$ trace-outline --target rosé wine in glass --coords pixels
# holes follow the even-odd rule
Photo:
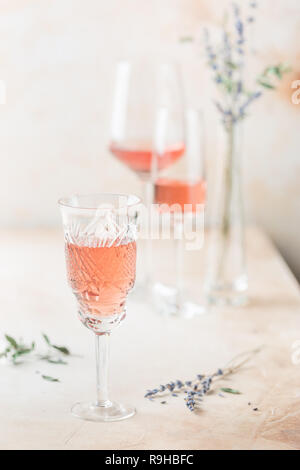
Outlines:
[[[149,175],[152,169],[153,155],[151,144],[144,143],[128,144],[121,145],[112,143],[109,150],[122,162],[132,170],[139,174]],[[184,143],[177,143],[179,144],[170,145],[165,151],[157,160],[158,170],[162,170],[173,164],[181,157],[184,152]]]
[[[125,240],[120,244],[116,243],[109,247],[105,246],[96,247],[80,246],[71,243],[67,243],[65,247],[66,255],[67,270],[69,282],[83,312],[102,317],[107,317],[118,314],[123,312],[127,295],[133,286],[135,279],[136,257],[136,241]]]
[[[190,205],[192,213],[196,211],[199,204],[203,205],[205,203],[206,187],[206,182],[202,180],[191,182],[183,180],[166,178],[160,178],[155,182],[154,199],[156,204],[164,204],[165,209],[166,211],[168,205],[171,212],[176,210],[176,205],[179,209],[184,210],[186,205]]]

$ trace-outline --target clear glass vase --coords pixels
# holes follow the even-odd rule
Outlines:
[[[229,305],[238,306],[247,304],[248,277],[246,269],[244,211],[242,184],[242,122],[232,122],[221,127],[220,133],[218,157],[213,185],[213,194],[209,194],[211,210],[211,228],[209,236],[208,250],[207,271],[205,286],[206,297],[208,304],[219,305]]]

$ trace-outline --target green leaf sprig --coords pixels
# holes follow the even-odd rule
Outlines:
[[[22,339],[18,340],[12,336],[7,334],[4,335],[5,342],[4,348],[0,353],[0,358],[6,358],[8,362],[15,366],[21,364],[25,358],[33,357],[37,360],[44,361],[54,365],[65,365],[69,364],[65,361],[65,357],[71,356],[70,350],[65,346],[59,346],[52,343],[47,335],[43,333],[42,338],[48,347],[48,351],[43,354],[37,352],[36,344],[34,341],[26,345]],[[41,375],[42,378],[50,382],[60,382],[60,380],[47,375]]]
[[[267,67],[266,68],[263,72],[257,79],[257,83],[261,86],[270,90],[272,90],[276,89],[277,81],[282,79],[284,75],[285,74],[290,72],[291,71],[291,67],[290,67],[285,64],[280,63],[280,64]]]
[[[239,391],[234,389],[228,388],[222,387],[224,388],[220,388],[220,389],[222,392],[232,394],[239,395],[242,393]]]
[[[55,383],[53,382],[57,382],[56,383],[60,382],[60,380],[56,378],[50,377],[52,376],[42,375],[42,378],[47,381]]]
[[[5,335],[6,345],[4,350],[0,354],[0,358],[4,357],[8,359],[15,365],[21,364],[20,358],[30,354],[35,350],[35,342],[33,342],[29,345],[25,344],[22,339],[18,341],[10,335]]]
[[[58,346],[54,344],[52,344],[49,338],[46,334],[43,333],[42,336],[49,349],[49,351],[47,354],[40,356],[40,359],[48,362],[52,364],[58,364],[67,365],[67,362],[62,359],[61,355],[64,356],[69,356],[71,355],[70,351],[67,347],[63,346]]]

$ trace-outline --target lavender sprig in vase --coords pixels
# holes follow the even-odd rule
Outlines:
[[[248,29],[255,20],[254,15],[258,3],[251,1],[242,12],[238,4],[233,4],[231,11],[227,13],[220,44],[213,46],[210,39],[209,32],[205,32],[206,52],[209,66],[213,73],[213,77],[219,92],[219,98],[215,103],[221,120],[221,144],[218,164],[219,178],[215,178],[215,189],[212,218],[212,227],[209,251],[208,271],[205,284],[206,296],[209,304],[226,305],[243,305],[247,303],[248,280],[246,266],[244,214],[242,187],[242,126],[250,105],[262,95],[264,90],[270,90],[275,89],[275,81],[281,79],[283,75],[289,69],[281,64],[267,67],[254,83],[253,89],[249,90],[243,78],[245,67],[245,58],[247,54],[246,39]]]

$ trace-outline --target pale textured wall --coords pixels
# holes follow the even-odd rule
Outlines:
[[[200,51],[196,51],[194,46],[178,44],[178,36],[197,32],[203,22],[214,21],[226,0],[0,0],[0,77],[7,83],[7,104],[0,106],[0,151],[2,161],[0,174],[1,224],[18,226],[53,225],[59,221],[56,201],[59,196],[73,192],[102,191],[139,191],[139,184],[134,175],[111,157],[107,151],[113,78],[113,65],[118,58],[139,53],[149,54],[158,52],[175,57],[185,66],[185,77],[190,101],[199,102],[208,94]],[[277,243],[296,272],[300,275],[300,254],[298,236],[300,224],[300,180],[299,131],[300,105],[291,105],[291,79],[300,78],[300,0],[263,0],[254,42],[260,49],[257,59],[258,65],[284,60],[294,65],[294,73],[284,81],[277,94],[270,95],[256,106],[255,114],[248,120],[245,145],[246,183],[249,216],[263,225]],[[214,123],[210,122],[209,133],[214,136]]]

